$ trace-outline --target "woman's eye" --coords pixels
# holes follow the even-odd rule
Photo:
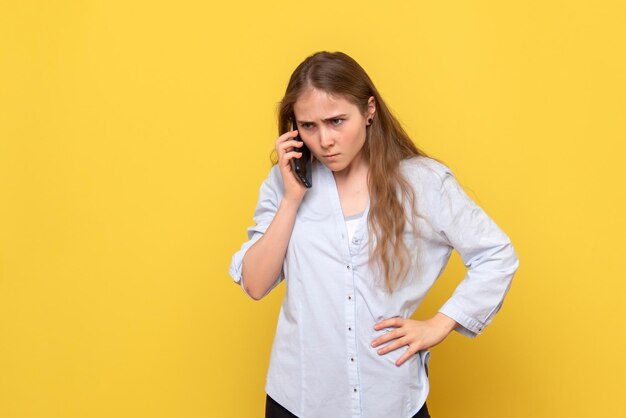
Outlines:
[[[309,123],[303,123],[302,126],[305,129],[309,129],[311,127]]]
[[[333,119],[333,124],[336,125],[340,125],[342,123],[343,119],[337,118],[335,119]]]

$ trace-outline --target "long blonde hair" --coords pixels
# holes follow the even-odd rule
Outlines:
[[[375,235],[376,246],[372,246],[375,240],[369,239],[370,267],[382,267],[385,287],[388,293],[392,293],[396,286],[405,279],[411,264],[412,257],[403,239],[403,234],[408,217],[414,236],[418,234],[415,222],[418,216],[415,206],[415,194],[411,186],[400,172],[400,164],[402,160],[418,156],[429,156],[415,145],[390,111],[369,77],[362,67],[353,59],[344,53],[321,51],[309,56],[295,69],[291,76],[284,96],[278,106],[278,128],[279,136],[290,130],[290,123],[294,113],[293,108],[300,95],[310,87],[344,98],[358,107],[362,114],[366,115],[369,97],[374,96],[376,109],[372,122],[366,129],[366,140],[362,149],[363,157],[369,164],[368,188],[370,195],[370,208],[368,216],[369,231]],[[397,193],[399,188],[403,199],[408,199],[412,213],[407,217],[402,203]],[[272,163],[277,164],[277,158],[274,150],[271,157]]]

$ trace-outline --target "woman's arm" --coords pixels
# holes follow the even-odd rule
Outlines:
[[[456,288],[453,294],[438,311],[453,319],[460,325],[455,328],[458,332],[469,337],[474,337],[481,333],[500,309],[511,284],[514,275],[519,266],[519,261],[510,239],[488,214],[469,197],[457,181],[453,173],[447,167],[440,165],[443,177],[439,194],[440,198],[436,199],[434,223],[444,240],[458,252],[468,270],[463,280]]]
[[[245,281],[244,287],[247,294],[257,301],[267,294],[276,281],[280,274],[299,205],[298,201],[282,199],[278,210],[263,236],[250,247],[243,258],[242,277]]]
[[[297,131],[290,131],[280,136],[276,141],[276,148],[279,159],[278,164],[271,169],[269,175],[260,188],[259,197],[254,215],[255,225],[248,229],[248,241],[242,245],[241,249],[233,255],[229,271],[230,275],[252,299],[259,300],[263,297],[284,278],[282,268],[287,248],[295,221],[297,211],[307,190],[296,178],[290,167],[290,159],[302,155],[291,148],[298,147],[303,143],[292,139],[297,135]]]

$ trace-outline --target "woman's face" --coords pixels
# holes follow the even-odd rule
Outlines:
[[[294,106],[294,111],[300,136],[313,155],[333,172],[342,172],[354,162],[360,162],[361,150],[365,142],[367,118],[374,114],[375,109],[373,95],[369,100],[368,115],[362,115],[356,106],[342,97],[333,97],[321,90],[310,88],[300,95]]]

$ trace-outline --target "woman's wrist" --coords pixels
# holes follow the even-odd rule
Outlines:
[[[280,207],[281,205],[287,209],[289,209],[297,211],[298,207],[299,207],[302,200],[302,198],[293,198],[283,197],[280,203]]]
[[[444,314],[440,312],[437,312],[433,318],[433,319],[441,328],[445,330],[448,334],[454,330],[458,324],[455,320]]]

